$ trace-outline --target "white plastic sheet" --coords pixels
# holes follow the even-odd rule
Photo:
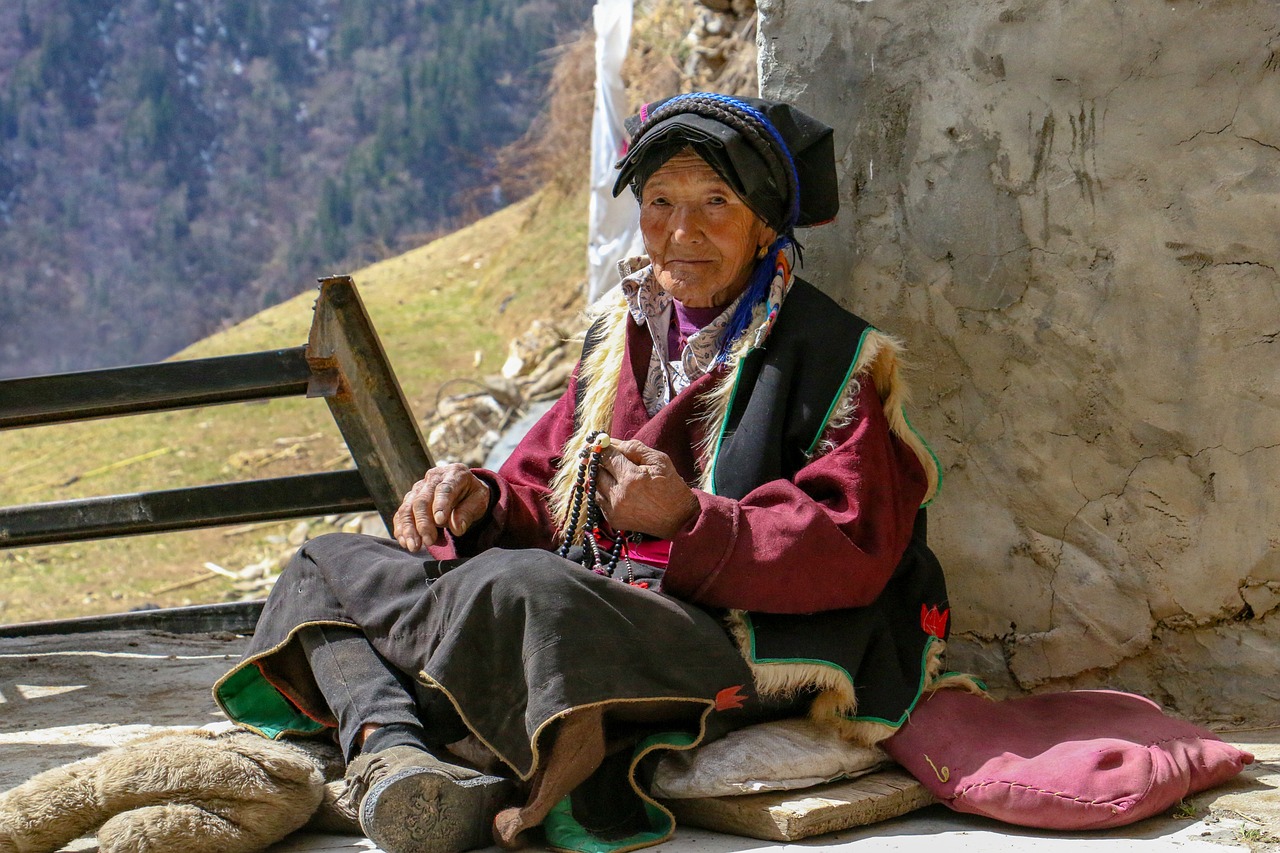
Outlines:
[[[617,282],[616,264],[627,257],[643,252],[638,223],[638,207],[630,192],[625,192],[615,199],[611,194],[616,173],[613,167],[619,156],[625,135],[624,122],[627,108],[626,95],[621,76],[621,68],[628,49],[632,23],[632,0],[597,0],[593,13],[596,36],[596,83],[591,145],[591,190],[589,215],[588,262],[588,302],[593,302]]]

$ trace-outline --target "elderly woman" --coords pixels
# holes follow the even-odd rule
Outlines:
[[[229,716],[270,736],[334,730],[348,761],[346,798],[365,832],[388,853],[461,850],[488,843],[518,844],[523,830],[543,823],[550,845],[563,849],[633,849],[670,836],[671,816],[645,793],[643,756],[660,747],[687,747],[760,719],[806,713],[867,744],[889,736],[939,675],[948,606],[942,573],[925,543],[923,503],[936,491],[937,464],[903,416],[895,343],[792,274],[796,229],[833,219],[838,206],[831,129],[788,104],[695,93],[648,105],[635,117],[614,192],[630,187],[639,201],[646,256],[621,264],[622,282],[598,312],[569,388],[498,473],[449,464],[431,470],[407,494],[394,522],[395,542],[355,535],[329,535],[305,544],[275,586],[245,660],[214,691]],[[525,804],[510,805],[510,780],[527,783]],[[455,755],[489,757],[488,774]]]

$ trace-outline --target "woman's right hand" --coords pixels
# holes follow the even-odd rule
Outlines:
[[[393,534],[403,548],[413,553],[426,546],[434,545],[441,537],[441,530],[446,527],[455,536],[460,536],[488,513],[490,498],[490,487],[461,463],[452,463],[430,469],[409,491],[394,516]]]

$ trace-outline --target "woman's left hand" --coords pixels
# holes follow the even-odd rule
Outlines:
[[[598,500],[606,518],[614,529],[648,534],[664,539],[670,539],[699,512],[699,504],[691,489],[681,478],[669,456],[636,440],[614,441],[602,455],[597,477]]]

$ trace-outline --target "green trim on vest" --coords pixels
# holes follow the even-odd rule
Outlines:
[[[920,678],[915,697],[904,711],[898,720],[894,721],[872,716],[840,715],[845,719],[855,722],[870,722],[883,724],[896,729],[901,727],[907,720],[922,696],[928,679],[927,664],[930,650],[938,638],[931,635],[925,644],[921,657]]]
[[[758,664],[802,664],[826,666],[839,671],[848,681],[852,690],[856,696],[856,684],[847,669],[831,661],[811,658],[760,658],[756,652],[756,639],[755,628],[750,612],[743,611],[743,618],[750,640],[750,662]],[[927,668],[929,652],[937,638],[930,635],[921,654],[920,677],[915,697],[897,721],[893,721],[875,716],[839,715],[844,719],[854,722],[870,722],[883,724],[895,728],[901,728],[923,695],[928,677]],[[985,685],[981,685],[985,691]]]
[[[834,412],[841,402],[857,367],[866,336],[876,328],[868,324],[860,336],[858,344],[839,389],[833,398],[823,419],[811,442],[805,452],[806,457],[811,457],[820,442]]]
[[[750,662],[760,664],[808,664],[825,666],[839,671],[849,682],[851,688],[855,688],[854,682],[848,670],[832,661],[813,658],[760,658],[756,652],[756,636],[755,627],[749,611],[742,611],[743,620],[750,639]]]
[[[652,827],[664,825],[668,828],[640,832],[624,838],[612,841],[605,840],[593,835],[575,819],[571,811],[571,798],[567,796],[552,808],[542,824],[549,849],[575,852],[576,853],[616,853],[653,846],[667,840],[674,831],[674,822],[659,809],[648,803],[644,804],[647,817]]]
[[[735,370],[732,389],[722,422],[717,436],[715,448],[710,463],[710,470],[706,479],[711,494],[715,496],[718,492],[716,485],[716,471],[718,467],[723,442],[734,408],[739,390],[741,376],[746,360],[745,354],[738,360]]]
[[[674,833],[675,823],[670,813],[644,798],[644,808],[651,828],[617,840],[604,840],[593,835],[572,816],[571,797],[567,796],[555,805],[542,823],[548,845],[551,849],[571,851],[575,853],[621,853],[655,845],[667,840]],[[635,747],[634,754],[640,756],[654,749],[663,748],[681,749],[693,746],[701,738],[686,732],[667,732],[648,736]]]
[[[247,661],[216,685],[214,689],[215,699],[232,721],[245,726],[271,739],[277,739],[286,734],[314,735],[324,730],[325,726],[301,713],[284,695],[267,681],[258,667]]]
[[[904,405],[901,409],[903,419],[907,426],[920,442],[933,461],[937,474],[937,485],[931,498],[921,504],[921,508],[930,506],[942,492],[944,480],[944,471],[939,459],[929,443],[924,437],[914,426],[908,417]]]

